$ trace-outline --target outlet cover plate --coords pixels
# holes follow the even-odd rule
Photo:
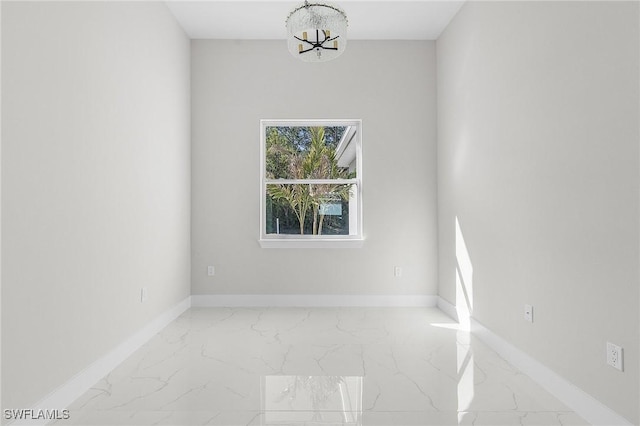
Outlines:
[[[525,305],[524,312],[524,319],[529,322],[533,323],[533,306],[531,305]]]
[[[610,342],[607,342],[607,364],[620,371],[623,371],[623,348]]]
[[[401,278],[402,276],[402,267],[398,266],[394,266],[394,277],[397,278]]]

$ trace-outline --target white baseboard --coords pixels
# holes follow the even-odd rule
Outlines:
[[[110,372],[170,323],[188,309],[192,304],[189,296],[182,301],[157,317],[132,336],[99,359],[94,362],[37,403],[32,407],[32,411],[59,409],[65,408],[91,388],[96,383]],[[11,425],[45,425],[51,421],[50,420],[16,420]]]
[[[458,314],[456,307],[441,297],[438,297],[437,302],[437,307],[448,316],[457,322],[459,321]]]
[[[474,334],[511,364],[529,376],[546,390],[553,395],[592,425],[633,425],[630,422],[576,386],[491,331],[471,317],[471,332]]]
[[[422,295],[270,295],[260,294],[258,295],[191,295],[191,303],[192,307],[436,307],[438,296]]]

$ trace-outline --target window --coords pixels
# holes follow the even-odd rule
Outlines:
[[[260,242],[262,247],[356,247],[362,244],[361,120],[261,120],[261,162],[260,225],[261,229]]]

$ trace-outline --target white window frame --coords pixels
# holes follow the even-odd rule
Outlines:
[[[338,119],[334,120],[326,119],[319,120],[315,119],[304,120],[264,119],[260,121],[260,231],[259,243],[262,248],[358,248],[363,246],[364,239],[363,232],[362,184],[362,119]],[[356,177],[352,179],[315,180],[307,179],[298,180],[280,179],[266,179],[266,127],[283,127],[318,127],[355,126],[357,130],[354,137],[356,162]],[[267,184],[279,183],[294,184],[301,184],[326,183],[327,181],[337,183],[350,183],[355,184],[356,192],[352,195],[352,199],[355,203],[357,223],[355,227],[355,233],[348,235],[306,235],[284,234],[266,234],[266,192]],[[352,216],[352,209],[350,205],[350,219]],[[350,231],[354,232],[350,222]]]

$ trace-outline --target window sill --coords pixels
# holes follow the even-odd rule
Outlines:
[[[359,248],[363,247],[364,239],[280,239],[260,239],[259,242],[261,248],[291,248],[295,249],[304,248]]]

